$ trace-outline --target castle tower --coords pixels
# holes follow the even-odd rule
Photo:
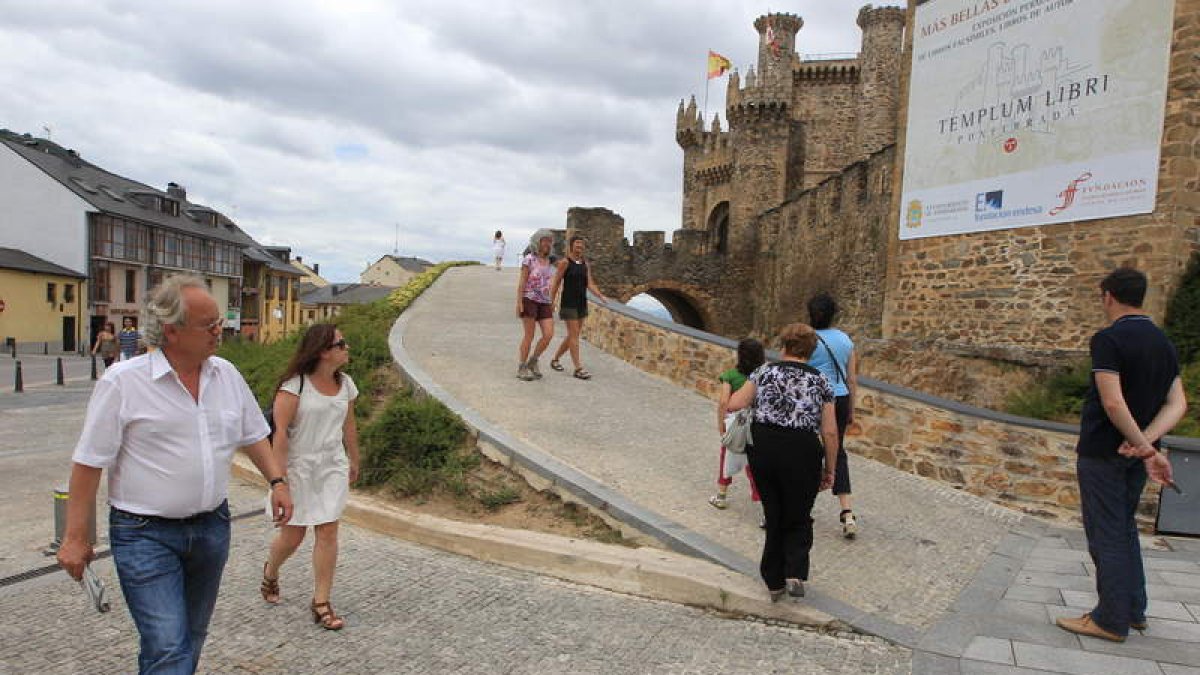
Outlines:
[[[897,7],[874,8],[868,4],[859,11],[857,22],[862,31],[859,96],[860,106],[856,131],[859,160],[896,141],[897,119],[899,105],[903,34],[905,23],[905,9]]]
[[[759,18],[753,23],[759,34],[758,67],[747,72],[744,87],[734,96],[727,98],[727,119],[733,148],[731,199],[728,205],[729,223],[727,250],[734,257],[751,258],[757,253],[757,236],[749,224],[755,215],[780,203],[799,181],[797,168],[803,165],[795,155],[802,146],[795,140],[801,137],[802,129],[792,118],[794,84],[793,67],[797,60],[795,49],[796,35],[803,23],[799,16],[788,14],[769,14]]]

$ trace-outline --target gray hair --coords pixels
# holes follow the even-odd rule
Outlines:
[[[183,301],[183,288],[198,288],[209,293],[207,284],[202,278],[192,275],[181,274],[166,278],[163,282],[151,290],[142,313],[142,321],[141,332],[144,340],[149,346],[161,347],[164,340],[163,325],[183,325],[186,321],[186,307]]]

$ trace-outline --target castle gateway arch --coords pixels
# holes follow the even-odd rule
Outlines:
[[[674,322],[703,331],[711,331],[714,323],[710,315],[710,308],[697,298],[697,289],[689,288],[672,280],[658,280],[650,283],[635,286],[621,294],[618,298],[623,302],[627,302],[632,298],[643,293],[650,296],[662,304],[670,314]]]

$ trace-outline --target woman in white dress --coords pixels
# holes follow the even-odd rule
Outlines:
[[[286,461],[288,481],[295,505],[292,520],[274,537],[264,569],[261,592],[266,603],[277,604],[280,599],[278,580],[280,567],[299,547],[309,526],[314,528],[313,566],[315,587],[311,609],[315,623],[329,630],[340,630],[345,624],[329,603],[337,556],[338,521],[345,505],[350,485],[358,476],[359,456],[353,404],[358,392],[353,380],[341,370],[349,360],[348,345],[340,332],[331,324],[316,324],[308,328],[282,377],[273,404],[273,413],[277,431],[272,438],[272,447],[278,459]]]

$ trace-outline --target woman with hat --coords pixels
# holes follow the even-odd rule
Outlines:
[[[554,330],[551,283],[555,275],[555,270],[549,258],[553,242],[553,233],[545,228],[537,230],[531,238],[531,251],[521,259],[516,306],[517,317],[522,320],[524,331],[519,350],[518,379],[528,381],[542,378],[537,361],[552,341]],[[535,328],[541,326],[541,339],[533,346]]]

